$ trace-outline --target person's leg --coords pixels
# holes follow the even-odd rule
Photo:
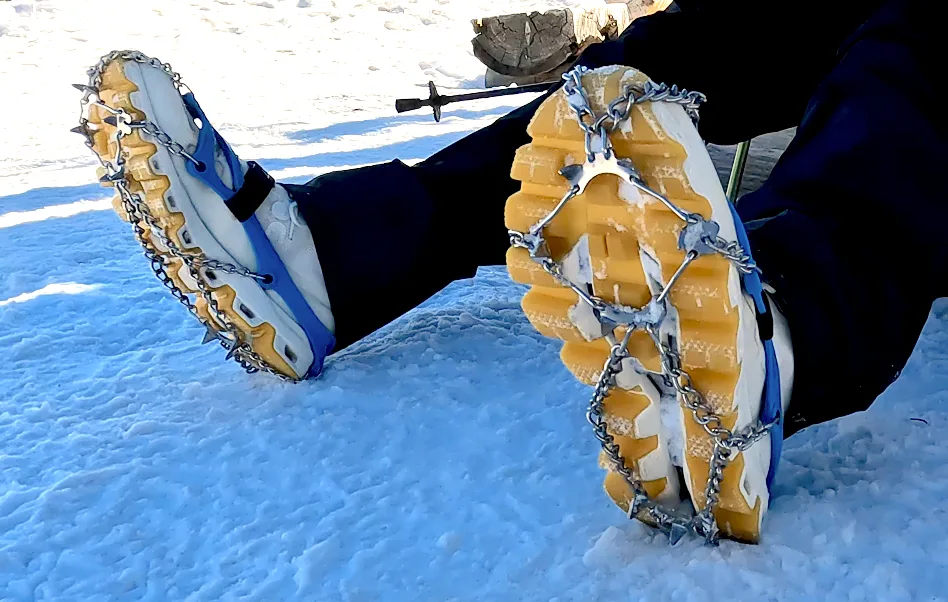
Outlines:
[[[455,280],[472,277],[479,266],[502,264],[509,242],[503,221],[505,200],[519,185],[510,178],[510,167],[517,149],[528,141],[526,126],[543,97],[526,105],[411,167],[399,161],[327,174],[301,186],[284,185],[311,230],[328,291],[335,323],[336,351],[341,349],[404,314]]]
[[[919,2],[889,2],[851,38],[840,61],[813,96],[797,134],[763,188],[742,198],[737,209],[748,227],[754,254],[790,323],[797,371],[786,429],[788,435],[803,427],[867,408],[897,376],[910,355],[936,296],[943,295],[948,247],[943,226],[948,222],[948,198],[942,176],[948,161],[946,117],[940,99],[944,98],[940,48],[931,12]]]

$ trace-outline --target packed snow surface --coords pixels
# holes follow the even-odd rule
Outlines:
[[[172,63],[243,158],[259,160],[278,177],[298,181],[328,170],[392,159],[417,160],[497,117],[521,100],[509,98],[451,107],[440,125],[423,112],[394,116],[393,98],[422,95],[429,78],[448,91],[479,86],[482,69],[469,51],[470,18],[560,4],[549,0],[184,1],[17,0],[0,3],[0,106],[4,120],[0,156],[0,386],[0,600],[724,600],[942,600],[948,555],[948,421],[942,407],[948,398],[948,304],[937,303],[915,354],[899,380],[867,412],[807,430],[789,440],[759,547],[725,542],[716,549],[688,540],[671,549],[662,537],[622,517],[601,492],[596,443],[583,417],[588,389],[576,383],[557,360],[558,345],[535,334],[517,307],[523,291],[497,267],[452,286],[398,321],[328,361],[324,378],[294,386],[244,374],[216,348],[198,346],[202,332],[150,274],[128,229],[109,209],[108,193],[94,184],[93,158],[67,129],[76,123],[77,95],[67,84],[84,81],[84,69],[111,48],[136,48]],[[847,394],[827,366],[827,385]]]

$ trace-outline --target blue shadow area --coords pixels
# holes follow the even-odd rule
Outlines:
[[[35,210],[47,206],[63,204],[84,200],[92,200],[111,197],[112,190],[104,188],[97,183],[91,183],[82,185],[57,187],[45,187],[32,189],[22,193],[4,196],[0,196],[0,214],[11,212]]]
[[[317,170],[334,167],[342,168],[390,161],[397,158],[408,160],[423,159],[474,131],[473,127],[469,130],[424,136],[367,149],[317,153],[308,156],[285,159],[258,159],[249,155],[242,158],[256,160],[267,169],[272,171],[289,168],[311,167]],[[111,197],[111,190],[103,188],[96,181],[80,185],[56,187],[42,187],[11,195],[0,195],[0,214],[11,212],[26,211],[85,200],[93,200]],[[404,124],[434,123],[430,114],[422,110],[415,115],[385,116],[369,119],[336,123],[324,127],[297,131],[286,135],[289,140],[311,143],[347,136],[358,136],[385,129],[392,129]],[[498,118],[517,107],[504,105],[481,110],[447,109],[444,118],[448,122],[456,120],[475,120],[493,116]],[[287,181],[307,181],[311,176],[297,176]]]
[[[319,128],[298,131],[288,135],[288,139],[311,143],[344,136],[356,136],[380,130],[393,128],[403,124],[418,123],[433,123],[433,118],[429,108],[422,108],[416,114],[393,117],[380,117],[363,120],[342,122]],[[519,105],[493,107],[489,109],[477,110],[454,109],[449,106],[445,108],[443,121],[450,121],[456,119],[478,119],[494,115],[499,117],[519,107]]]
[[[87,283],[102,282],[127,282],[129,274],[148,271],[147,262],[141,255],[141,250],[132,233],[131,226],[124,222],[111,210],[86,212],[66,218],[51,218],[0,229],[0,300],[39,289],[49,284],[75,281]]]
[[[397,158],[408,160],[425,158],[452,143],[470,134],[474,130],[468,130],[421,137],[372,148],[346,151],[324,152],[301,157],[269,159],[254,159],[269,171],[291,168],[306,167],[319,168],[341,166],[353,166],[390,161]]]

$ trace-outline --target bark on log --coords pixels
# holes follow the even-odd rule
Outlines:
[[[551,83],[559,80],[563,74],[572,66],[573,62],[569,61],[552,70],[532,75],[524,76],[509,76],[498,73],[488,68],[486,70],[484,83],[486,88],[505,87],[512,85],[523,86],[538,83]]]

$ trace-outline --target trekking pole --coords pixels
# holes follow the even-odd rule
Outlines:
[[[559,82],[550,82],[526,85],[512,88],[504,88],[490,89],[482,91],[455,95],[440,95],[433,81],[428,81],[429,95],[428,99],[397,99],[395,107],[398,113],[416,110],[426,106],[431,107],[435,121],[440,122],[442,114],[441,108],[448,104],[473,100],[525,93],[548,91]]]
[[[748,156],[751,141],[747,140],[738,144],[732,165],[726,192],[726,196],[732,203],[736,205],[742,182]]]

